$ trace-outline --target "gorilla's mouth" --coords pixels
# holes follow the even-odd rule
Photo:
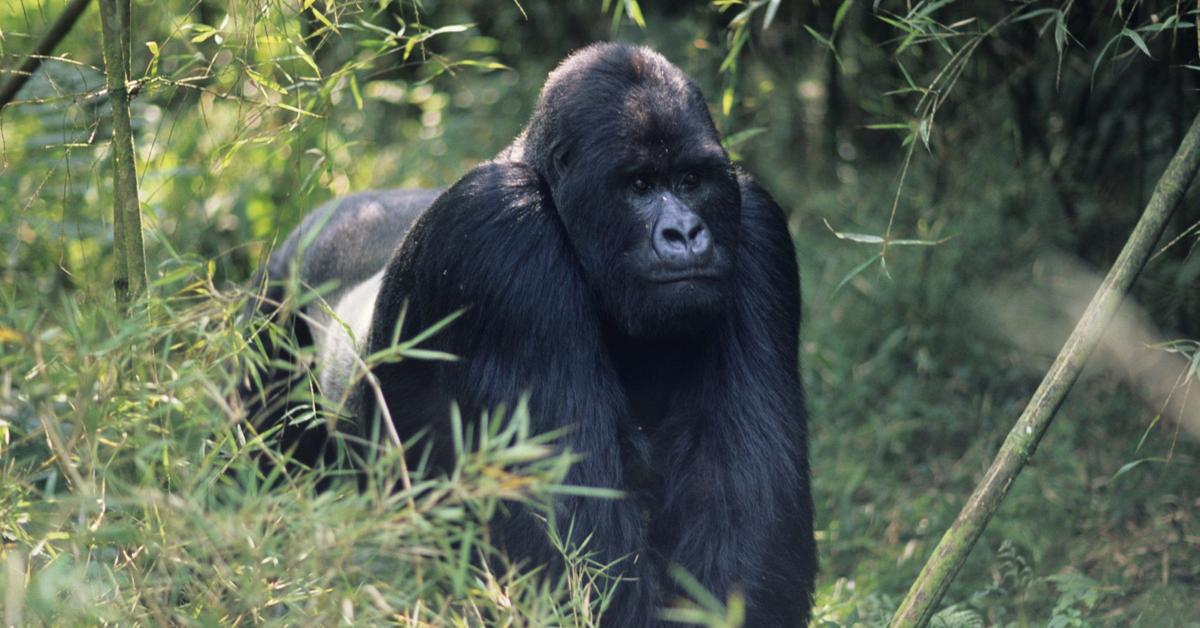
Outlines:
[[[649,279],[652,283],[661,284],[667,284],[694,281],[716,281],[723,278],[723,274],[715,269],[689,269],[691,270],[662,273],[657,273],[650,276]]]

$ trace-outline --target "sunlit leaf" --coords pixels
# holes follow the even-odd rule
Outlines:
[[[421,360],[448,361],[458,361],[459,357],[455,355],[445,352],[416,348],[405,349],[400,352],[404,357]]]
[[[755,127],[734,133],[724,138],[722,145],[727,149],[737,146],[754,137],[768,130],[764,127]]]
[[[304,110],[286,103],[280,102],[274,106],[306,116],[315,118],[319,118],[323,117],[315,113]]]
[[[781,0],[769,0],[764,16],[763,24],[762,28],[764,31],[768,29],[773,22],[776,16],[776,14],[781,3]],[[848,3],[850,0],[846,0]]]
[[[319,67],[314,60],[302,46],[298,45],[293,45],[293,49],[300,58],[303,61],[315,72],[317,77],[321,77],[321,73]]]
[[[646,25],[645,20],[637,0],[625,0],[625,6],[631,20],[639,27],[644,29]]]
[[[307,7],[311,14],[327,28],[336,33],[340,33],[336,25],[332,22],[319,10],[314,6]]]
[[[830,232],[840,239],[863,243],[881,244],[885,241],[883,237],[874,235],[853,233],[841,232],[833,228],[827,219],[823,219],[824,224]]]
[[[22,334],[11,328],[0,325],[0,344],[17,344],[23,342],[24,338]]]
[[[255,83],[271,91],[284,95],[287,93],[286,90],[272,79],[248,67],[247,66],[246,72]]]
[[[351,74],[349,80],[349,84],[352,96],[355,102],[356,107],[360,112],[363,108],[363,100],[356,75]]]

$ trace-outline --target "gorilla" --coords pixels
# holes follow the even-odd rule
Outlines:
[[[446,189],[367,192],[328,205],[308,217],[271,257],[264,276],[274,281],[293,273],[307,286],[337,285],[292,322],[300,342],[314,344],[319,384],[325,398],[346,400],[361,434],[380,416],[379,396],[354,380],[360,360],[459,314],[419,346],[461,357],[456,361],[404,359],[371,367],[396,432],[404,440],[423,434],[419,461],[435,472],[453,468],[452,404],[468,419],[527,397],[534,432],[561,432],[558,445],[579,455],[565,480],[570,485],[620,490],[623,499],[556,496],[552,517],[603,564],[615,563],[622,580],[602,621],[609,626],[658,626],[658,611],[682,594],[668,569],[679,565],[721,600],[739,592],[745,601],[747,626],[795,626],[808,621],[816,567],[804,399],[798,372],[800,289],[794,249],[782,210],[752,178],[732,165],[698,88],[681,70],[647,47],[598,43],[571,54],[548,76],[527,126],[509,146]],[[498,544],[510,557],[553,568],[558,556],[530,511],[514,507],[492,524]],[[326,429],[303,429],[287,422],[281,440],[301,461],[314,462],[329,448]],[[281,282],[270,281],[264,304],[282,299]]]

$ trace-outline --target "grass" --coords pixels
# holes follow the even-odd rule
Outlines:
[[[171,296],[155,298],[126,321],[115,315],[105,296],[63,297],[48,311],[5,289],[3,421],[0,521],[8,573],[3,592],[6,624],[236,624],[252,622],[322,625],[340,622],[427,624],[592,625],[611,585],[600,568],[575,555],[564,578],[543,582],[510,566],[495,572],[496,557],[488,542],[486,521],[510,499],[542,504],[570,461],[519,435],[520,410],[504,432],[493,422],[488,439],[479,438],[452,477],[425,479],[415,470],[411,489],[395,491],[399,466],[396,453],[381,453],[367,466],[367,489],[359,492],[354,481],[335,482],[331,491],[317,491],[321,472],[301,472],[279,481],[261,477],[257,461],[265,440],[248,432],[230,398],[237,381],[239,357],[252,350],[243,341],[245,326],[236,321],[243,294],[217,291],[199,267],[182,268],[156,289]]]

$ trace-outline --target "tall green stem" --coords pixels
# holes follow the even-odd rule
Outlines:
[[[100,0],[100,11],[102,30],[102,43],[107,89],[113,112],[113,130],[112,139],[114,191],[114,235],[115,275],[114,281],[118,302],[128,304],[146,291],[147,279],[138,190],[127,84],[129,73],[130,39],[130,0]]]

